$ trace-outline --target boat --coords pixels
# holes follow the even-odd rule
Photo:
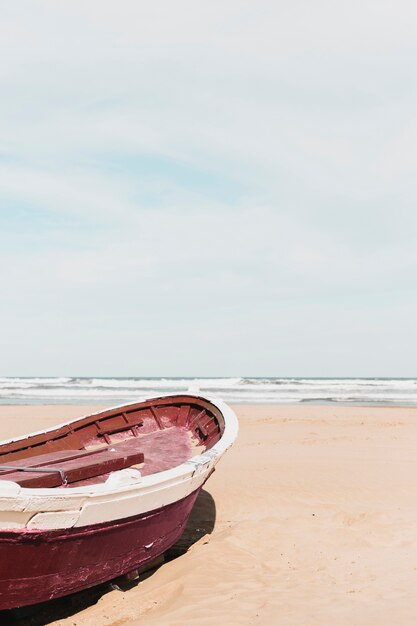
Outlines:
[[[0,610],[12,609],[61,597],[136,571],[155,561],[180,538],[198,494],[219,460],[237,437],[238,423],[233,410],[220,400],[188,393],[166,395],[108,409],[76,419],[44,431],[0,443]]]

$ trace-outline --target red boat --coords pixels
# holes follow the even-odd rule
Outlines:
[[[188,394],[164,396],[106,410],[21,438],[0,443],[0,609],[15,608],[63,596],[129,573],[153,561],[175,543],[181,535],[198,494],[219,459],[236,438],[238,427],[235,413],[224,402]]]

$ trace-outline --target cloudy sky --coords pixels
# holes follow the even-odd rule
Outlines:
[[[190,375],[415,376],[417,343],[417,76],[417,15],[414,1],[336,1],[152,0],[3,1],[0,10],[0,375]]]

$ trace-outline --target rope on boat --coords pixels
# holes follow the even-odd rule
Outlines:
[[[51,473],[59,473],[61,478],[62,485],[67,485],[67,480],[65,470],[61,468],[55,468],[49,467],[51,468],[39,467],[29,467],[6,465],[0,465],[0,472],[5,471],[10,471],[10,470],[27,472],[38,473],[36,472]]]

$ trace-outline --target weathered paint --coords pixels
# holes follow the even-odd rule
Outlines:
[[[106,438],[102,445],[117,446],[129,430],[130,441],[121,444],[145,449],[145,462],[140,469],[129,467],[81,484],[57,488],[26,488],[8,479],[9,473],[0,479],[0,610],[39,602],[71,593],[116,577],[142,566],[159,556],[178,539],[183,530],[198,492],[213,470],[215,465],[237,436],[238,427],[235,413],[220,400],[188,395],[176,394],[122,407],[116,407],[27,437],[0,443],[0,461],[6,455],[10,463],[23,462],[28,458],[38,459],[40,454],[61,454],[66,444],[72,455],[76,443],[81,451],[90,442]],[[205,449],[194,457],[182,438],[185,427]],[[155,450],[165,451],[167,429],[177,433],[176,444],[169,453],[169,466]],[[138,428],[143,428],[144,436],[138,436]]]
[[[0,533],[0,610],[19,607],[44,601],[66,595],[109,580],[138,568],[153,560],[176,542],[183,532],[199,489],[185,498],[169,505],[141,515],[106,523],[62,530],[22,530],[4,531]]]
[[[200,487],[210,474],[215,465],[237,436],[237,420],[232,410],[222,401],[192,396],[171,396],[163,398],[164,403],[187,399],[190,402],[199,403],[215,412],[225,422],[221,438],[208,449],[174,467],[145,476],[138,472],[135,476],[129,475],[124,482],[123,477],[124,470],[120,470],[121,480],[117,481],[118,472],[114,472],[106,481],[83,486],[64,489],[60,488],[24,488],[6,480],[0,480],[0,517],[3,528],[8,526],[7,512],[11,512],[9,528],[19,528],[26,524],[33,528],[37,519],[41,520],[41,527],[53,529],[110,522],[124,516],[140,515],[167,505],[186,497]],[[75,424],[94,422],[93,415],[46,432],[58,433],[62,428],[71,431]],[[0,453],[3,447],[12,445],[14,451],[19,449],[18,442],[27,441],[22,439],[0,444]],[[45,431],[28,437],[39,442],[42,434],[45,441]],[[96,415],[112,415],[117,409],[113,409]],[[71,515],[56,516],[56,512],[69,511]],[[195,419],[200,411],[196,410],[191,417]]]

